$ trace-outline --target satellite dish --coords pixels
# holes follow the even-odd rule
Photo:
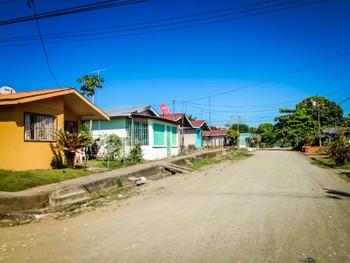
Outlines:
[[[4,86],[0,88],[0,95],[5,94],[7,94],[16,93],[14,89],[8,86]]]
[[[168,108],[165,104],[161,104],[160,106],[161,112],[162,110],[163,115],[168,115],[170,112]]]

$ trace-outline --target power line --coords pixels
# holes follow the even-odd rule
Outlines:
[[[54,80],[59,88],[61,88],[61,87],[56,78],[52,70],[51,69],[48,57],[46,50],[41,34],[40,25],[39,27],[39,22],[40,21],[36,20],[36,24],[41,43],[45,57],[47,66],[48,66],[49,71]],[[34,0],[31,0],[33,7],[35,15],[37,14],[36,8],[35,5]],[[27,2],[29,6],[30,8],[30,3],[28,2]]]
[[[267,6],[260,7],[224,14],[207,17],[167,23],[138,27],[132,27],[136,25],[142,25],[154,23],[158,23],[160,21],[164,22],[198,16],[205,14],[219,12],[226,9],[217,10],[209,12],[196,14],[174,18],[159,20],[148,21],[140,23],[115,27],[93,29],[93,31],[115,28],[123,28],[118,30],[107,31],[92,33],[91,30],[81,31],[74,31],[63,33],[56,33],[56,35],[60,35],[62,36],[47,37],[44,39],[61,39],[70,38],[70,40],[46,41],[46,44],[72,42],[89,41],[124,37],[149,34],[181,29],[191,28],[201,26],[229,21],[249,17],[275,12],[281,11],[298,7],[329,1],[330,0],[321,0],[305,3],[305,0],[295,0],[293,1],[285,2]],[[36,41],[36,39],[32,39],[32,36],[27,36],[29,37],[2,39],[2,42],[15,41]],[[105,35],[111,34],[143,30],[148,30],[161,27],[169,27],[167,28],[142,32],[130,33],[108,36]],[[217,19],[219,18],[228,16],[232,16],[253,11],[255,13],[232,17],[221,19]],[[39,43],[25,43],[21,44],[15,44],[16,46],[31,45],[35,45]],[[294,4],[299,2],[303,2],[301,4],[273,9],[280,6]],[[276,0],[255,3],[255,5],[275,2]],[[91,35],[103,35],[103,37],[91,37]],[[199,21],[212,20],[215,19],[217,20],[198,23]],[[272,9],[266,11],[256,12],[263,9]],[[246,7],[247,5],[234,8],[235,9]],[[89,36],[85,38],[71,39],[78,37],[84,37]],[[80,33],[82,32],[89,32],[91,33]],[[4,44],[0,46],[8,46]],[[178,26],[182,24],[186,25]],[[48,36],[53,34],[49,34]]]
[[[79,6],[52,11],[44,13],[38,14],[35,16],[27,16],[8,20],[0,21],[0,26],[18,23],[30,21],[47,18],[60,16],[78,13],[108,8],[132,4],[148,1],[149,0],[129,0],[122,2],[118,2],[118,0],[106,0],[108,1],[97,2],[89,4]]]
[[[9,1],[0,2],[0,5],[5,5],[16,1],[18,0],[7,0]]]
[[[263,84],[282,78],[311,68],[316,67],[320,65],[325,64],[343,57],[349,55],[350,53],[350,52],[346,52],[346,53],[329,58],[311,65],[307,66],[291,71],[281,74],[265,80],[256,82],[252,84],[243,86],[235,89],[229,90],[225,92],[217,93],[213,95],[210,95],[211,97],[224,95],[237,91],[250,88],[256,86]],[[188,102],[205,99],[207,99],[209,96],[199,98],[190,100]]]

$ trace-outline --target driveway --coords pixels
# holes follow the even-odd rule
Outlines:
[[[235,163],[223,162],[189,174],[172,176],[140,187],[139,194],[121,202],[117,202],[73,218],[58,220],[47,218],[41,222],[22,226],[0,229],[0,262],[350,262],[350,185],[334,174],[332,170],[326,170],[310,164],[309,159],[298,153],[286,151],[259,151],[249,158]]]

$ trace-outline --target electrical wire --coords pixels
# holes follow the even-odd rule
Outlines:
[[[41,43],[45,57],[47,66],[48,66],[48,69],[52,77],[59,88],[61,88],[61,87],[56,78],[51,68],[46,49],[41,35],[41,30],[39,25],[39,21],[37,20],[36,19],[36,24],[38,31],[39,36],[41,41]],[[31,0],[33,7],[33,9],[36,16],[37,13],[35,5],[34,0]]]
[[[60,16],[78,13],[97,10],[114,7],[144,2],[149,0],[129,0],[122,2],[118,2],[118,0],[108,0],[106,1],[98,2],[79,6],[52,11],[44,13],[38,14],[35,16],[29,16],[12,19],[8,20],[0,21],[0,26],[30,21],[42,19],[47,18]]]
[[[292,75],[311,68],[316,67],[320,65],[325,64],[343,57],[350,55],[350,51],[345,53],[329,58],[311,65],[307,66],[291,71],[281,74],[265,80],[256,82],[252,84],[247,85],[234,89],[229,90],[224,92],[218,93],[211,95],[195,99],[189,100],[187,102],[195,101],[198,100],[209,99],[209,98],[228,94],[231,93],[241,90],[247,89],[256,86],[270,82],[287,76]]]
[[[18,0],[7,0],[9,1],[0,2],[0,5],[5,5],[16,1]]]
[[[330,0],[321,0],[305,3],[305,0],[295,0],[293,1],[286,2],[268,6],[259,7],[251,9],[239,11],[231,13],[201,18],[182,21],[177,21],[169,23],[165,23],[158,25],[144,26],[142,27],[126,28],[135,25],[154,23],[157,21],[169,21],[179,18],[169,18],[165,20],[157,20],[134,24],[121,26],[115,28],[125,27],[125,29],[108,31],[93,33],[75,33],[79,31],[73,31],[65,33],[57,33],[62,36],[46,37],[45,40],[52,39],[60,39],[71,38],[68,40],[46,41],[47,44],[71,42],[90,41],[133,36],[150,34],[174,30],[190,28],[229,21],[249,17],[285,10],[308,5],[317,4],[328,1]],[[225,16],[230,16],[250,12],[254,12],[273,7],[273,8],[289,4],[294,4],[302,1],[302,4],[274,9],[265,11],[222,19],[216,19]],[[170,26],[175,26],[173,27],[149,31],[106,36],[106,34],[111,34],[150,29],[162,27],[168,27]],[[27,39],[19,38],[3,39],[0,41],[29,41],[33,40],[31,35]],[[33,43],[11,44],[13,46],[35,45],[39,43],[35,42]],[[213,20],[214,19],[218,20],[197,23],[204,20]],[[103,35],[103,37],[90,37],[93,35]],[[198,16],[204,13],[190,15],[192,16],[191,17]],[[83,37],[87,36],[89,37],[74,39],[76,37]],[[273,1],[267,1],[262,3],[275,2]],[[10,45],[3,44],[0,46],[8,46]],[[181,24],[186,24],[182,26],[177,26]],[[94,30],[104,30],[100,28]],[[217,12],[220,10],[212,11],[213,12]],[[185,17],[190,17],[190,16],[182,16]],[[205,14],[210,12],[206,12]]]

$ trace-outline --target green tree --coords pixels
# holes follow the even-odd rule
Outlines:
[[[276,138],[274,130],[274,125],[270,123],[263,123],[258,126],[256,133],[260,135],[261,142],[260,146],[264,148],[265,147],[271,147],[274,145]]]
[[[194,121],[197,120],[197,117],[194,117],[191,113],[188,117],[188,118],[190,121]]]
[[[103,87],[101,83],[103,83],[105,80],[97,75],[83,75],[82,77],[77,79],[76,81],[81,84],[83,84],[80,89],[82,95],[90,97],[91,95],[91,102],[94,104],[95,87],[100,89]],[[92,125],[92,120],[90,120],[89,131],[91,135]]]
[[[309,115],[307,113],[304,109],[301,109],[294,112],[295,113],[290,113],[286,115],[275,118],[276,123],[275,127],[276,135],[276,139],[280,140],[285,142],[281,146],[291,146],[296,149],[300,149],[306,142],[306,138],[312,136],[310,137],[315,137],[318,133],[318,125],[316,121]]]
[[[85,147],[89,147],[92,143],[92,137],[88,134],[83,132],[79,133],[70,133],[67,131],[61,130],[57,132],[56,132],[54,136],[54,140],[56,141],[56,148],[64,153],[66,159],[66,163],[69,168],[74,168],[74,161],[76,153],[81,150]]]
[[[245,124],[239,124],[233,123],[235,124],[232,124],[228,127],[231,129],[238,131],[240,133],[248,133],[249,131],[249,126]]]
[[[296,105],[296,111],[305,110],[307,115],[311,116],[313,120],[318,121],[318,116],[320,117],[320,121],[321,127],[330,127],[341,126],[344,124],[343,111],[341,107],[335,103],[323,97],[319,97],[315,96],[316,97],[310,97],[303,100],[303,101]]]
[[[121,141],[120,137],[115,134],[109,134],[107,137],[102,140],[104,149],[106,150],[106,156],[104,156],[110,160],[114,160],[116,158],[117,158],[121,157],[122,143],[122,139]]]
[[[312,145],[316,140],[316,138],[320,138],[322,136],[321,131],[326,128],[335,128],[344,124],[343,112],[340,106],[333,102],[325,98],[316,96],[305,99],[303,101],[296,105],[295,109],[280,109],[280,113],[285,113],[285,115],[275,118],[276,123],[275,127],[276,139],[290,145],[299,150],[304,144]],[[321,129],[318,127],[321,126]]]
[[[238,138],[240,137],[240,133],[236,130],[231,128],[226,131],[226,138],[227,138],[230,145],[233,146],[237,146],[238,144]]]

